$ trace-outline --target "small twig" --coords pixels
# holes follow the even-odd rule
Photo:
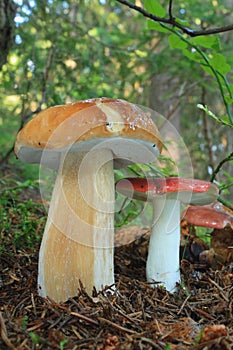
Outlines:
[[[77,312],[71,312],[69,309],[58,303],[55,303],[53,300],[52,302],[53,304],[60,309],[64,311],[68,314],[72,316],[74,316],[87,322],[95,325],[99,325],[98,321],[91,319],[91,318],[81,314]],[[50,300],[51,302],[51,299]]]
[[[117,310],[119,314],[123,316],[125,318],[132,323],[134,323],[135,325],[139,325],[138,324],[140,321],[133,319],[128,315],[127,315],[122,311],[118,308],[118,310]]]
[[[212,138],[210,135],[208,120],[207,116],[204,110],[201,111],[202,118],[203,132],[205,141],[207,146],[208,160],[209,165],[212,171],[214,170],[214,166],[212,146]],[[202,90],[201,94],[202,104],[205,105],[206,93],[206,88],[204,85],[201,90]]]
[[[1,333],[1,337],[4,342],[8,347],[9,349],[16,350],[16,347],[12,344],[7,335],[7,332],[4,320],[1,311],[0,313],[0,323]]]
[[[172,20],[174,20],[174,18],[172,14],[172,4],[173,0],[169,0],[169,18]]]
[[[28,328],[27,327],[27,332],[35,331],[36,330],[40,328],[41,328],[41,325],[42,327],[44,323],[42,322],[35,324],[32,326]]]
[[[75,326],[72,325],[71,327],[73,332],[77,338],[79,340],[83,339],[83,337],[78,331]]]
[[[224,294],[224,291],[222,287],[218,285],[215,281],[209,278],[208,277],[208,281],[216,287],[219,291],[219,293],[226,302],[230,302],[229,301],[228,297]]]
[[[98,326],[99,325],[98,321],[92,319],[86,316],[76,312],[70,312],[70,315],[74,316],[87,322]]]
[[[106,323],[119,330],[125,332],[132,334],[136,334],[138,333],[134,331],[127,328],[121,326],[107,319],[100,317],[98,317],[98,320],[101,322]]]
[[[216,318],[215,318],[208,313],[204,311],[201,309],[195,307],[193,310],[194,311],[207,319],[214,320],[212,321],[216,321]]]
[[[230,204],[232,203],[222,198],[218,197],[218,202],[222,203],[223,205],[227,207],[231,210],[233,210],[233,206]]]
[[[177,313],[177,315],[181,314],[182,311],[189,298],[191,297],[191,294],[189,294],[184,301],[179,310]]]
[[[35,304],[34,295],[35,294],[31,293],[31,300],[33,308],[34,314],[36,316],[37,316],[36,305]]]
[[[156,349],[161,349],[161,346],[153,341],[154,340],[144,337],[140,337],[140,339],[141,341],[149,344],[152,345],[153,348]]]
[[[159,323],[157,319],[155,318],[154,320],[156,324],[157,328],[158,331],[161,336],[163,334]]]
[[[216,176],[222,167],[225,163],[231,160],[233,160],[233,153],[232,151],[229,155],[220,162],[213,172],[212,177],[211,176],[210,182],[213,182],[215,180]]]

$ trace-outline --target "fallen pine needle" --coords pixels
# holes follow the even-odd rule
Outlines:
[[[70,312],[70,315],[72,315],[79,318],[80,319],[84,320],[89,323],[96,325],[99,325],[98,321],[92,319],[79,313],[75,312]]]
[[[102,322],[106,323],[112,326],[117,329],[122,331],[125,332],[132,334],[136,334],[138,333],[134,331],[118,325],[117,324],[112,322],[109,320],[105,319],[101,317],[98,317],[98,319],[101,323]]]
[[[16,350],[15,346],[12,344],[7,335],[7,332],[4,320],[1,311],[0,314],[0,321],[1,331],[1,335],[2,339],[4,342],[9,348],[9,349]]]

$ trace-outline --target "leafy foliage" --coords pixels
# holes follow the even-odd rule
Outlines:
[[[175,12],[175,20],[182,25],[185,30],[188,27],[193,27],[197,31],[197,24],[204,28],[201,36],[193,37],[188,37],[187,34],[182,33],[182,28],[174,26],[172,27],[159,21],[148,20],[148,28],[166,33],[170,49],[180,51],[184,58],[190,62],[190,67],[195,69],[196,80],[201,88],[201,92],[202,98],[207,95],[211,96],[217,93],[222,98],[222,103],[218,100],[220,108],[218,112],[214,113],[212,107],[205,103],[197,103],[196,107],[200,108],[203,112],[199,125],[205,125],[204,135],[207,145],[211,167],[208,172],[214,172],[215,176],[211,176],[211,181],[216,180],[216,176],[222,179],[223,183],[219,185],[221,191],[221,195],[226,195],[223,190],[225,188],[224,184],[226,173],[230,179],[227,188],[230,189],[232,181],[232,168],[231,157],[223,155],[224,160],[228,159],[227,167],[225,160],[223,162],[228,170],[220,171],[220,167],[213,164],[213,159],[216,157],[213,150],[221,147],[221,145],[216,145],[214,141],[214,136],[218,140],[219,136],[215,126],[207,125],[205,114],[223,127],[220,130],[221,135],[231,135],[230,131],[233,127],[232,105],[233,103],[233,91],[232,86],[229,82],[232,64],[232,57],[228,55],[226,48],[227,43],[225,38],[218,35],[205,35],[205,29],[209,29],[208,26],[220,27],[226,24],[221,20],[225,17],[227,19],[230,12],[227,2],[223,4],[217,9],[218,4],[217,0],[214,4],[208,1],[204,3],[190,1],[177,4],[170,3],[169,15],[171,20]],[[165,17],[168,16],[168,10],[165,3],[162,11],[161,8],[161,2],[154,1],[152,7],[149,1],[145,1],[144,6],[147,11],[153,15]],[[230,139],[227,139],[225,147],[230,154],[232,151],[232,144]],[[203,74],[204,79],[197,79],[197,76]],[[229,133],[226,129],[224,133],[224,127],[230,128]],[[185,126],[189,129],[189,124],[185,122]],[[227,193],[232,196],[232,189]],[[211,81],[212,86],[205,83]],[[183,69],[186,68],[182,59]],[[230,202],[227,203],[223,200],[228,206],[231,206]],[[192,78],[194,77],[188,68]],[[200,71],[197,73],[196,68]]]
[[[0,182],[2,188],[1,192],[0,215],[1,226],[0,235],[0,243],[1,248],[0,253],[5,252],[7,246],[13,243],[16,249],[16,250],[25,248],[23,247],[32,248],[41,241],[41,235],[45,222],[44,207],[36,200],[24,198],[24,192],[26,187],[28,191],[36,191],[36,184],[33,182],[28,180],[22,183],[18,181],[6,178],[2,178]]]

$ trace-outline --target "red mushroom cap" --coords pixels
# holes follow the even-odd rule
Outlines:
[[[210,205],[200,206],[194,207],[196,206],[189,206],[184,210],[183,214],[183,218],[190,224],[195,226],[199,226],[218,229],[222,229],[229,225],[233,230],[233,211],[228,208],[218,201]]]
[[[166,195],[170,197],[175,197],[179,193],[178,197],[182,202],[195,204],[198,205],[207,204],[211,203],[216,200],[219,191],[216,185],[212,183],[205,181],[193,179],[173,177],[168,178],[125,178],[118,181],[116,185],[116,189],[121,193],[129,197],[146,201],[147,200],[151,200],[157,196]]]

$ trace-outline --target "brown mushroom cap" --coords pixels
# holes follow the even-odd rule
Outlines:
[[[228,208],[218,201],[210,205],[198,206],[197,207],[193,206],[189,206],[184,210],[183,214],[183,218],[190,224],[194,226],[200,226],[209,228],[222,229],[228,226],[233,229],[233,211]]]
[[[59,152],[77,143],[82,144],[85,150],[92,147],[101,140],[114,139],[120,139],[139,140],[154,153],[162,150],[162,145],[157,127],[147,113],[137,106],[120,99],[100,98],[85,100],[70,104],[51,107],[43,111],[25,125],[23,129],[18,133],[15,145],[15,152],[18,158],[29,163],[40,163],[43,150],[55,150]],[[116,144],[115,149],[120,148]],[[120,156],[116,153],[116,158]]]

